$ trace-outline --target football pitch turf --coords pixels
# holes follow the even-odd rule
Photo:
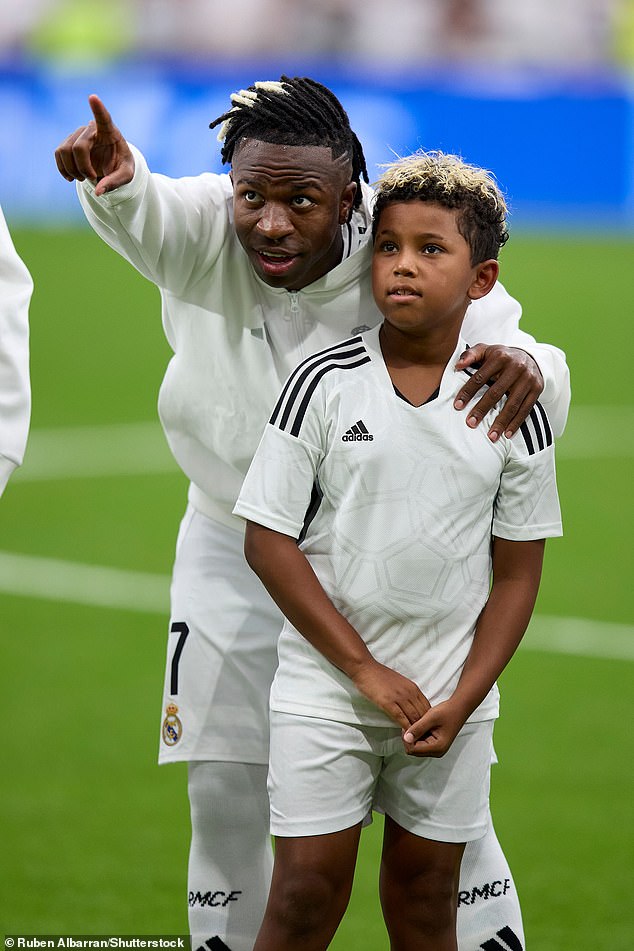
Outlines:
[[[186,483],[165,449],[154,406],[169,351],[160,326],[158,292],[87,231],[13,231],[16,244],[37,282],[31,310],[32,433],[25,465],[12,479],[0,504],[0,597],[4,658],[2,699],[4,730],[2,923],[4,934],[186,934],[186,859],[189,833],[185,766],[156,766],[167,613],[167,588],[178,521],[185,505]],[[529,951],[630,951],[634,945],[634,914],[631,901],[633,764],[634,591],[631,549],[634,409],[629,359],[632,321],[634,240],[600,235],[558,236],[515,233],[501,257],[502,281],[524,306],[524,329],[566,350],[573,379],[573,409],[557,459],[565,538],[549,541],[535,624],[502,679],[502,714],[495,731],[499,764],[493,774],[492,812],[520,892]],[[377,820],[364,834],[351,907],[331,947],[339,951],[381,951],[388,946],[378,906],[376,882],[381,829]]]

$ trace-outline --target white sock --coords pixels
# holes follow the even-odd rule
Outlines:
[[[262,920],[268,895],[273,862],[269,825],[269,805],[266,784],[268,766],[223,762],[191,762],[188,768],[188,787],[191,813],[192,833],[188,875],[189,922],[193,951],[251,951]]]
[[[269,805],[266,787],[267,767],[263,765],[205,762],[189,763],[188,783],[192,828],[188,883],[189,922],[193,951],[251,951],[261,923],[268,895],[273,860],[269,830]],[[508,864],[491,823],[485,836],[467,844],[461,866],[457,930],[459,951],[524,951],[525,941],[518,896]]]
[[[510,869],[490,821],[486,836],[467,844],[461,866],[457,929],[459,951],[524,951],[525,943],[519,900]]]

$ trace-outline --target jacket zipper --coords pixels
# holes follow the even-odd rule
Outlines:
[[[295,345],[299,359],[303,359],[304,355],[304,349],[302,345],[300,332],[298,328],[300,317],[299,291],[289,290],[290,302],[290,307],[291,323],[293,328],[295,339]]]

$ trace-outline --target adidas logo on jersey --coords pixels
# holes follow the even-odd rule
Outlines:
[[[372,441],[374,437],[369,432],[363,422],[359,420],[349,429],[342,435],[342,441]]]

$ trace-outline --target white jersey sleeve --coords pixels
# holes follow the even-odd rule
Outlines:
[[[565,428],[571,397],[569,372],[564,352],[555,346],[536,342],[534,337],[520,329],[521,306],[498,281],[491,292],[482,299],[470,303],[463,326],[462,335],[471,344],[481,343],[500,344],[526,350],[538,364],[544,380],[544,389],[539,400],[546,410],[555,436],[560,436]]]
[[[523,541],[560,536],[562,532],[561,515],[556,482],[553,434],[547,415],[538,401],[520,430],[509,443],[509,451],[494,506],[492,535],[514,541]]]
[[[233,514],[296,538],[301,536],[314,494],[319,497],[319,469],[329,449],[330,414],[327,409],[327,398],[324,377],[333,370],[344,371],[368,365],[370,358],[361,337],[355,337],[318,352],[298,365],[288,378],[282,390],[244,480]]]
[[[176,295],[181,294],[208,273],[218,258],[232,224],[229,219],[231,187],[228,175],[204,174],[176,179],[150,172],[143,156],[134,146],[130,145],[135,161],[135,173],[131,182],[97,198],[92,182],[77,183],[77,192],[84,212],[91,226],[107,244],[124,257],[149,280]]]
[[[239,497],[233,511],[237,515],[294,538],[300,537],[311,501],[325,447],[325,435],[322,417],[314,411],[317,401],[313,396],[303,418],[301,437],[268,423],[245,478]]]
[[[30,420],[31,398],[29,374],[29,336],[28,313],[33,286],[29,272],[15,250],[3,214],[0,209],[0,493],[1,495],[11,474],[23,459]]]

